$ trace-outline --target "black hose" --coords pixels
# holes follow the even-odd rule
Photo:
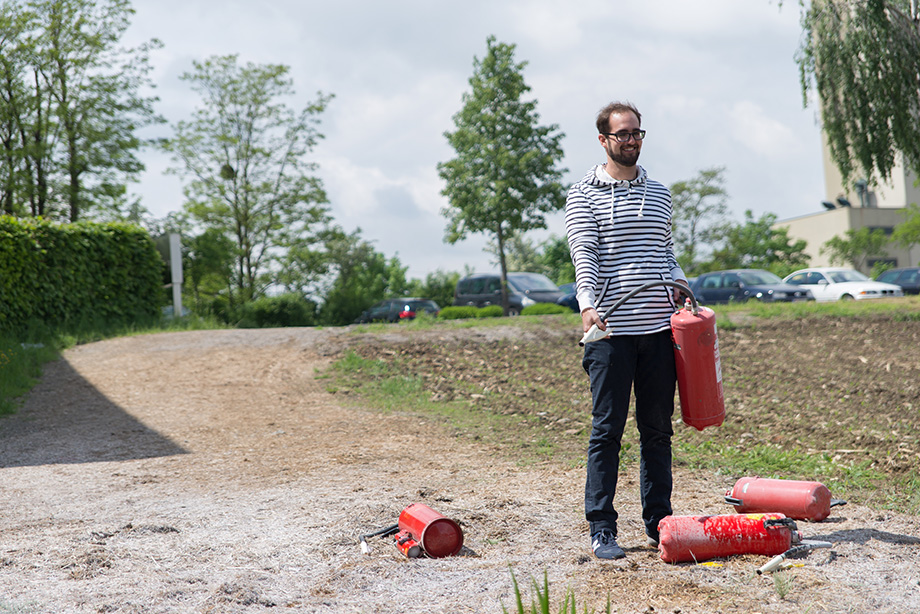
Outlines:
[[[366,534],[360,536],[359,541],[361,548],[364,553],[369,553],[369,548],[367,544],[367,539],[376,536],[387,536],[395,534],[399,531],[399,524],[395,524],[386,527],[374,532]]]
[[[610,314],[612,313],[628,300],[637,294],[649,288],[661,285],[675,287],[685,292],[691,300],[692,307],[692,311],[695,315],[698,311],[699,307],[697,300],[688,286],[673,281],[657,280],[645,284],[631,291],[620,299],[609,309],[605,312],[601,318],[602,321],[606,321]]]

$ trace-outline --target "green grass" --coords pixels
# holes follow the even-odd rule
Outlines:
[[[548,573],[544,571],[542,587],[535,579],[531,578],[533,591],[529,609],[525,608],[523,596],[519,585],[512,570],[511,575],[515,599],[515,614],[550,614],[555,611],[561,614],[578,614],[576,597],[572,588],[567,588],[557,610],[552,609],[549,590]],[[611,610],[611,603],[608,595],[605,613],[610,614]],[[502,602],[502,613],[508,614],[508,611]],[[589,614],[589,611],[586,604],[581,612]],[[595,610],[591,609],[590,614],[594,614]]]
[[[42,371],[42,365],[58,357],[58,349],[51,339],[20,341],[9,336],[0,336],[0,415],[13,413],[18,406],[19,399],[37,383]]]
[[[920,296],[915,295],[896,299],[877,299],[845,301],[819,302],[815,301],[792,303],[763,303],[756,301],[734,304],[709,306],[716,312],[721,327],[723,321],[729,321],[733,315],[743,315],[756,318],[779,319],[794,319],[819,317],[864,317],[872,315],[886,315],[902,321],[920,321]]]

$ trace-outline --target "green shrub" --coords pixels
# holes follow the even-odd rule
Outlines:
[[[537,303],[537,304],[526,307],[522,310],[521,315],[543,315],[556,314],[571,313],[572,311],[567,307],[553,303]]]
[[[163,298],[162,279],[164,265],[149,234],[140,227],[118,222],[103,224],[84,222],[73,224],[59,224],[39,219],[19,219],[0,215],[0,331],[21,331],[30,321],[37,320],[54,329],[67,330],[86,327],[88,323],[133,322],[158,318]]]
[[[315,326],[317,310],[316,304],[296,294],[289,293],[276,296],[264,296],[242,306],[240,310],[238,328],[259,328],[280,327]]]
[[[498,305],[490,305],[485,307],[479,308],[477,312],[476,317],[482,318],[497,317],[501,317],[503,313],[502,307]]]
[[[448,306],[441,309],[438,316],[441,319],[465,319],[478,317],[478,308],[471,306]]]

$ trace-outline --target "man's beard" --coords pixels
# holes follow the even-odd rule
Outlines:
[[[608,145],[607,150],[609,157],[616,163],[625,167],[631,167],[636,165],[639,157],[640,151],[638,148],[628,152],[615,153],[612,146]]]

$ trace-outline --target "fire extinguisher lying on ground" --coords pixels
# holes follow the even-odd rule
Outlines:
[[[361,536],[360,541],[362,551],[366,554],[370,552],[366,539],[376,536],[393,536],[398,549],[409,558],[415,558],[425,555],[431,558],[441,558],[458,554],[463,545],[463,531],[455,521],[445,517],[423,503],[412,503],[399,514],[398,523],[375,532]]]
[[[682,422],[700,431],[709,426],[719,426],[724,422],[725,410],[715,313],[711,309],[699,306],[695,297],[687,286],[672,281],[654,281],[643,285],[626,294],[600,317],[605,323],[609,315],[638,293],[655,286],[668,286],[677,288],[689,296],[686,305],[674,313],[670,319],[675,358]],[[594,325],[587,331],[579,342],[580,346],[605,338],[614,332],[609,324],[603,332]]]
[[[701,516],[667,516],[661,520],[658,527],[660,536],[659,543],[660,558],[667,563],[700,562],[719,557],[743,554],[778,555],[788,550],[794,541],[799,541],[801,537],[793,521],[778,513],[763,514],[740,514]]]
[[[733,505],[737,513],[779,512],[789,517],[802,520],[821,521],[828,517],[832,507],[845,505],[846,501],[832,498],[828,488],[820,482],[815,482],[749,477],[745,477],[738,480],[732,489],[726,492],[724,499],[726,503]]]
[[[738,514],[703,516],[666,516],[659,524],[659,553],[662,560],[669,563],[700,562],[720,557],[745,554],[767,555],[775,557],[758,572],[776,571],[785,558],[793,554],[821,547],[832,547],[830,543],[803,539],[794,520],[779,513],[761,514]]]

